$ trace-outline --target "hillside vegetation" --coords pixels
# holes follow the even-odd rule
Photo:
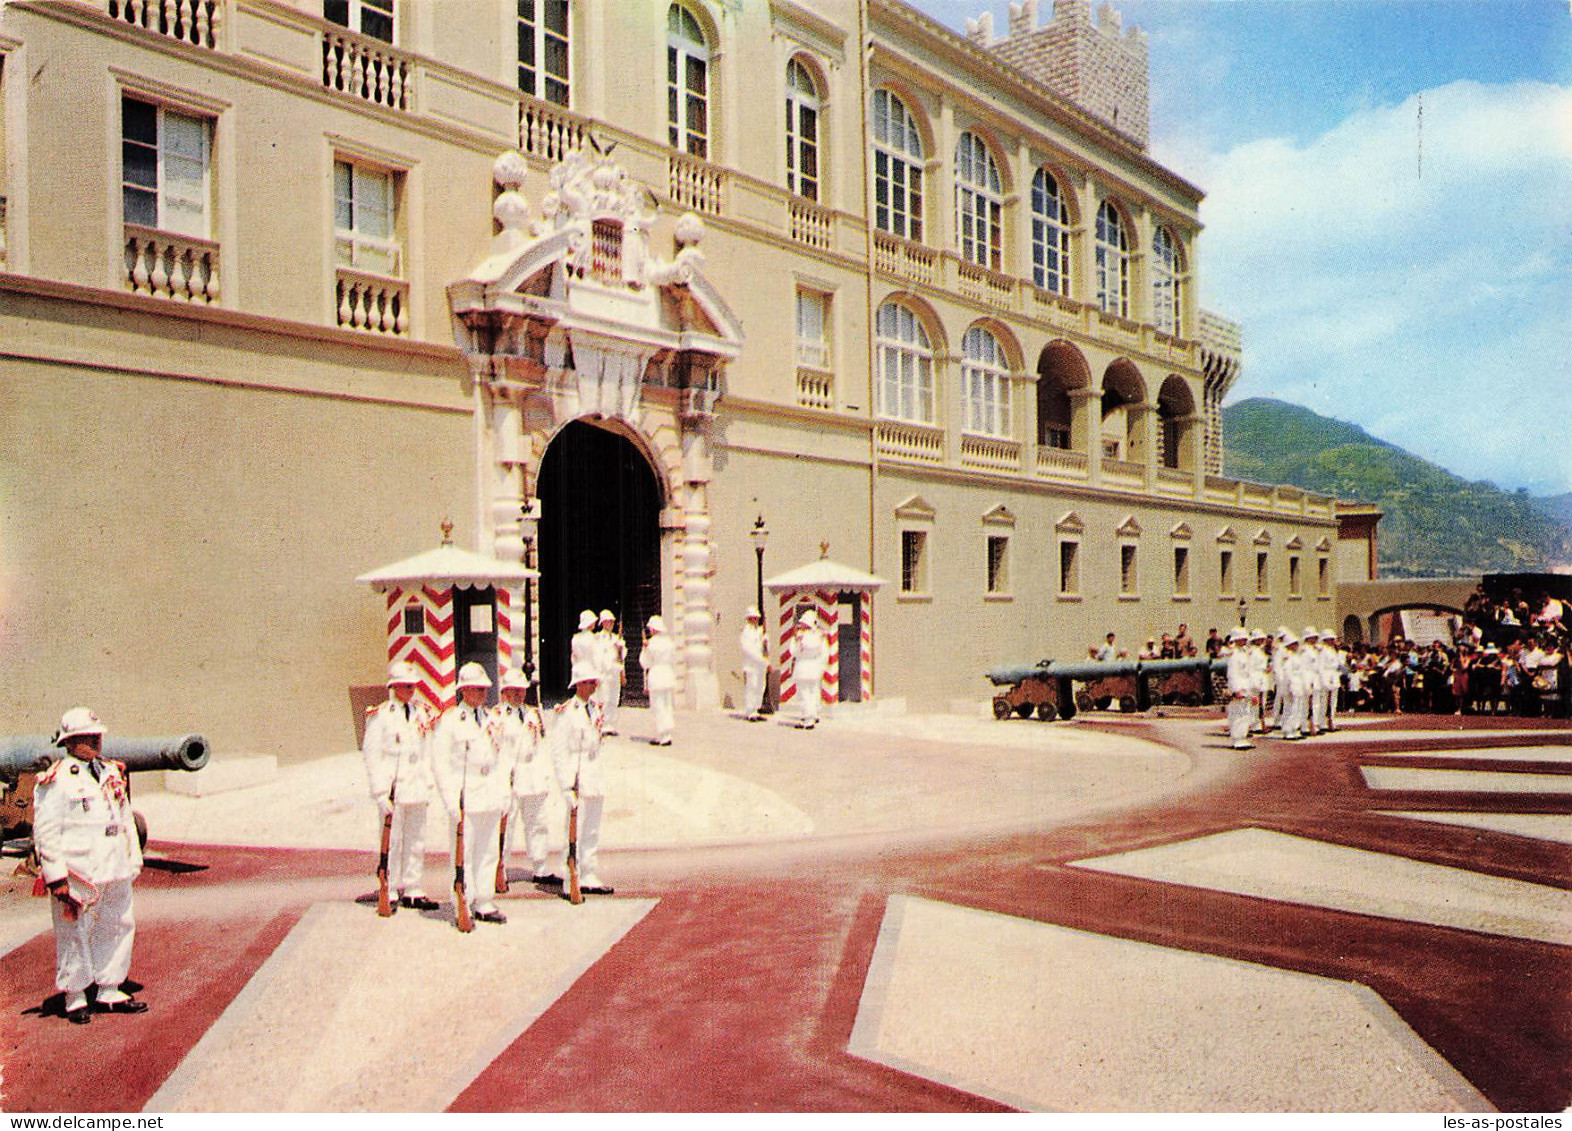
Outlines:
[[[1284,402],[1257,397],[1224,407],[1225,473],[1231,477],[1266,483],[1287,483],[1344,500],[1377,503],[1385,512],[1378,529],[1379,564],[1383,576],[1458,576],[1486,572],[1538,571],[1572,563],[1572,524],[1558,515],[1554,500],[1536,500],[1523,493],[1506,492],[1487,482],[1470,482],[1348,424]]]

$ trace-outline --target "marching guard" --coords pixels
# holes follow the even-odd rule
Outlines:
[[[748,721],[763,721],[762,708],[767,677],[768,665],[765,637],[760,610],[756,607],[748,607],[746,614],[746,622],[739,635],[739,645],[742,656],[743,696],[743,714]]]
[[[817,725],[822,707],[822,683],[827,653],[826,638],[817,611],[810,608],[802,613],[796,624],[793,665],[794,686],[798,712],[797,726],[811,730]]]
[[[640,654],[640,664],[646,674],[646,689],[648,693],[652,720],[655,732],[650,744],[658,746],[670,746],[674,729],[675,668],[675,647],[666,632],[663,618],[657,614],[648,620],[646,638]]]
[[[49,893],[56,948],[56,988],[63,992],[65,1017],[75,1024],[91,1021],[86,990],[96,985],[94,1011],[138,1014],[148,1007],[120,989],[129,974],[135,934],[131,887],[144,862],[132,813],[124,765],[101,758],[104,727],[94,712],[80,706],[65,712],[54,740],[66,753],[38,777],[34,805],[34,841],[40,867],[39,885]]]
[[[1248,634],[1241,628],[1236,628],[1229,634],[1226,665],[1227,687],[1230,699],[1227,708],[1228,728],[1233,750],[1253,749],[1248,736],[1258,708],[1259,681],[1248,643]]]
[[[485,707],[486,694],[492,683],[482,665],[473,662],[464,664],[457,675],[461,701],[444,711],[432,735],[431,758],[437,789],[456,829],[454,852],[455,874],[455,910],[462,929],[471,910],[476,921],[501,924],[507,919],[494,903],[501,820],[512,801],[509,767],[501,747],[502,719]]]
[[[584,894],[612,894],[614,889],[600,878],[597,868],[601,821],[604,809],[604,776],[601,764],[602,718],[595,696],[600,674],[593,663],[574,667],[570,676],[575,694],[557,706],[551,732],[552,762],[555,766],[558,782],[570,810],[570,824],[576,823],[576,851],[577,867],[582,876],[578,889]]]
[[[369,709],[362,751],[372,795],[389,835],[386,882],[396,890],[398,906],[420,910],[435,910],[439,905],[423,891],[427,815],[432,786],[428,739],[436,718],[431,710],[414,696],[420,678],[413,664],[403,660],[390,665],[388,680],[389,699]]]

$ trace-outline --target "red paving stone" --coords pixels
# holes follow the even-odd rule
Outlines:
[[[1504,1111],[1555,1111],[1572,1102],[1572,948],[1190,888],[1070,867],[1068,861],[1251,826],[1563,888],[1572,884],[1572,846],[1376,815],[1375,808],[1567,813],[1568,798],[1408,794],[1366,790],[1357,767],[1396,737],[1385,727],[1364,742],[1333,746],[1266,741],[1227,775],[1166,800],[1037,832],[922,849],[848,841],[844,850],[780,855],[754,878],[703,876],[717,853],[689,852],[694,878],[674,880],[670,855],[641,889],[638,855],[620,860],[622,894],[655,897],[660,902],[456,1098],[454,1111],[996,1111],[993,1103],[845,1053],[887,897],[898,892],[1111,935],[1363,983],[1382,996],[1419,1035]],[[106,1017],[82,1029],[30,1013],[52,983],[52,943],[46,934],[0,959],[7,1111],[135,1110],[145,1103],[297,921],[306,904],[208,921],[159,920],[140,929],[134,973],[154,1010],[143,1017]],[[368,874],[369,853],[180,847],[169,855],[211,867],[203,872],[144,874],[143,888],[199,890],[235,884]],[[1209,756],[1224,740],[1192,724],[1121,720],[1106,729]],[[1454,745],[1572,743],[1566,725],[1542,724],[1543,737],[1490,739],[1487,731],[1530,726],[1521,720],[1472,720]],[[83,1051],[126,1068],[65,1088],[55,1067]],[[1398,729],[1440,729],[1455,720],[1408,715]]]

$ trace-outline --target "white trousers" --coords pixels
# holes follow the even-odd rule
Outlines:
[[[75,920],[66,919],[64,906],[60,900],[50,897],[57,959],[56,988],[67,993],[80,992],[95,983],[105,989],[117,988],[129,975],[135,932],[132,902],[132,879],[100,883],[97,901],[82,910]],[[89,890],[73,880],[70,891],[79,899],[84,898]]]
[[[1286,690],[1282,685],[1278,685],[1272,697],[1272,705],[1270,713],[1270,719],[1267,729],[1280,729],[1282,725]]]
[[[1309,693],[1310,707],[1310,729],[1315,732],[1326,730],[1327,718],[1327,692],[1319,687]]]
[[[803,722],[818,722],[822,708],[822,672],[810,679],[797,678],[795,682],[795,696],[799,718]]]
[[[617,731],[617,723],[623,687],[620,673],[614,678],[607,678],[600,681],[596,693],[603,711],[604,727],[606,731]]]
[[[1235,746],[1246,745],[1257,708],[1256,703],[1252,698],[1245,696],[1230,699],[1227,706],[1227,718],[1230,738]]]
[[[547,865],[555,847],[559,856],[561,851],[560,843],[554,845],[548,821],[548,804],[551,795],[546,793],[521,796],[516,803],[516,810],[524,831],[526,851],[532,866],[533,875],[547,874]]]
[[[750,717],[759,714],[763,703],[766,669],[745,666],[742,671],[744,684],[743,691],[743,713]]]
[[[675,723],[674,708],[675,688],[649,691],[650,707],[655,741],[668,741],[672,738]]]
[[[577,830],[577,856],[581,886],[603,886],[597,871],[598,853],[601,823],[604,807],[604,796],[583,796],[579,799]]]
[[[464,850],[466,895],[472,908],[479,910],[491,910],[496,892],[496,871],[499,860],[499,832],[503,814],[499,811],[466,812],[464,816]]]
[[[1326,691],[1327,703],[1325,716],[1326,720],[1326,726],[1328,730],[1335,729],[1339,692],[1339,688],[1335,687]]]
[[[1306,725],[1307,705],[1305,693],[1292,690],[1285,690],[1280,693],[1283,699],[1282,728],[1284,737],[1301,737]]]
[[[399,893],[412,896],[423,894],[426,837],[427,801],[409,804],[395,803],[390,840],[388,869],[390,888]]]

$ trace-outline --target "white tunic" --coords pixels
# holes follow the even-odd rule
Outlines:
[[[365,760],[372,798],[380,802],[387,797],[396,779],[397,789],[396,804],[419,804],[429,801],[432,787],[428,739],[436,717],[425,704],[413,698],[408,705],[391,699],[372,709],[367,723],[362,751]]]
[[[461,791],[466,812],[502,812],[510,806],[512,790],[509,778],[510,767],[499,747],[501,736],[501,719],[492,719],[486,707],[472,708],[459,704],[447,709],[438,721],[431,737],[431,764],[439,794],[450,815],[456,818]]]
[[[602,719],[598,704],[574,696],[555,707],[550,737],[552,756],[560,788],[565,792],[573,789],[576,781],[580,798],[604,796],[604,778],[600,760]]]
[[[547,795],[556,785],[550,762],[550,755],[543,745],[544,723],[538,708],[526,705],[521,707],[500,706],[494,710],[501,718],[505,758],[513,767],[513,795],[519,798]]]
[[[71,876],[77,882],[95,886],[134,878],[142,869],[142,856],[131,809],[125,774],[119,763],[98,758],[100,779],[95,780],[87,762],[67,755],[44,771],[37,780],[34,804],[34,840],[43,881],[48,885]]]
[[[647,673],[646,690],[650,692],[666,691],[675,688],[675,674],[674,670],[675,648],[669,636],[664,632],[651,635],[640,654],[640,665]]]
[[[739,637],[739,646],[742,657],[742,669],[744,673],[753,672],[762,675],[767,669],[767,659],[764,652],[764,633],[762,627],[750,623],[744,625]]]

